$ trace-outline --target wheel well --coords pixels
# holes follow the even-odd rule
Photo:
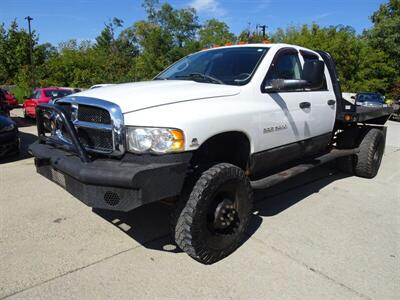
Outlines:
[[[241,132],[234,131],[232,132],[225,132],[214,136],[205,141],[195,153],[191,162],[192,166],[205,165],[224,162],[226,163],[230,163],[246,170],[250,155],[250,142],[247,136]]]

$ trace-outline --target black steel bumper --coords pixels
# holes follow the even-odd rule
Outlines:
[[[30,150],[35,157],[35,164],[38,173],[61,186],[67,191],[90,207],[114,210],[128,211],[148,203],[179,195],[182,188],[191,155],[190,153],[180,154],[171,162],[147,163],[147,157],[140,163],[140,157],[133,160],[97,159],[85,164],[75,155],[50,145],[36,142],[30,146]]]
[[[37,111],[39,140],[29,147],[30,151],[34,155],[37,172],[60,186],[90,207],[113,210],[128,211],[148,203],[179,195],[183,185],[192,153],[171,154],[162,156],[126,154],[122,159],[100,158],[93,158],[88,155],[80,143],[75,130],[71,123],[67,128],[77,151],[68,151],[53,143],[51,139],[47,139],[41,121],[40,107]],[[60,113],[63,120],[68,123],[63,110],[54,109]],[[52,109],[54,108],[47,105],[43,109]]]

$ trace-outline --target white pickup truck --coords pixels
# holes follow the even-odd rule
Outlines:
[[[328,53],[285,44],[254,44],[223,47],[200,51],[181,59],[150,81],[115,85],[74,94],[37,108],[38,141],[30,146],[38,173],[57,183],[88,206],[104,209],[127,211],[148,203],[165,199],[176,199],[176,209],[173,218],[173,235],[178,246],[193,258],[205,264],[211,264],[231,254],[242,242],[252,212],[253,188],[264,188],[333,158],[337,159],[340,169],[362,177],[372,178],[377,174],[385,146],[385,123],[390,115],[389,108],[365,108],[343,101],[333,60]]]

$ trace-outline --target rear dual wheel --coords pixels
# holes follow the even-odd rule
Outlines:
[[[182,202],[178,209],[176,221],[174,225],[173,232],[177,245],[190,256],[200,262],[206,264],[212,264],[222,259],[232,253],[240,246],[244,239],[252,211],[253,195],[249,180],[242,169],[230,164],[222,163],[214,166],[202,173],[198,180],[195,183],[188,199],[182,199]]]
[[[358,177],[372,178],[376,176],[380,167],[385,147],[385,137],[382,130],[377,129],[373,128],[367,132],[362,141],[360,145],[360,151],[356,157],[356,161],[354,167],[354,172]]]
[[[348,174],[354,174],[357,176],[367,178],[372,178],[376,176],[380,167],[385,147],[385,136],[382,130],[375,128],[371,128],[364,134],[359,146],[359,152],[354,155],[338,158],[337,165],[338,169]],[[348,149],[355,148],[356,141],[358,134],[358,130],[350,130],[342,133],[342,135],[339,139],[338,144],[338,148],[343,149]]]

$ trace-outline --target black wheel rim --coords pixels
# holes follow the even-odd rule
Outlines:
[[[207,210],[206,235],[206,242],[209,247],[217,250],[222,249],[227,247],[235,241],[243,229],[244,220],[247,218],[247,214],[242,207],[243,205],[242,201],[248,201],[243,191],[245,190],[241,188],[242,184],[239,180],[232,180],[222,184],[215,192],[214,192]]]

